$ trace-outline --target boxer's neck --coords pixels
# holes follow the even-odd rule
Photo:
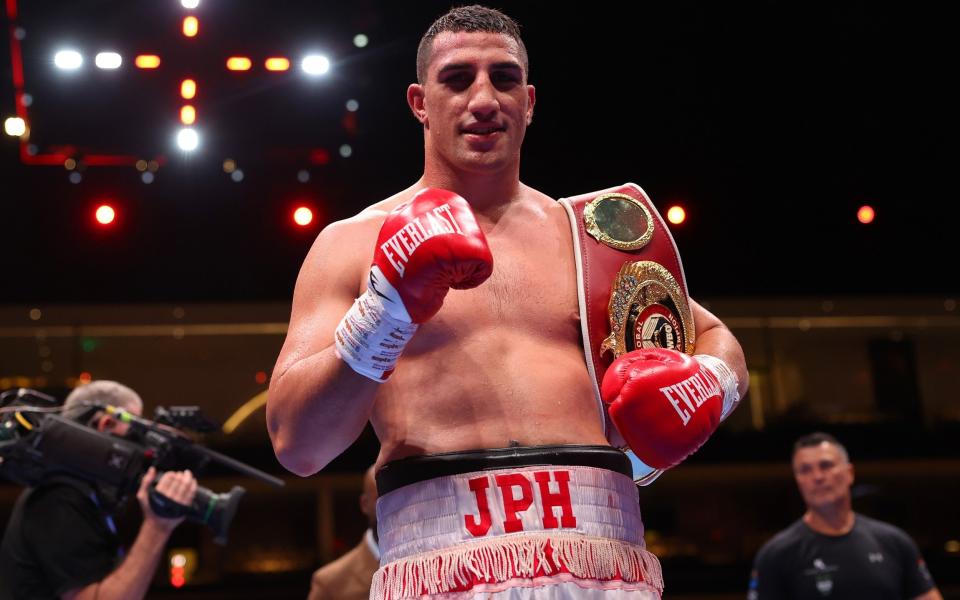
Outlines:
[[[474,212],[494,220],[503,212],[504,208],[520,197],[522,186],[519,180],[519,164],[513,165],[496,173],[472,173],[435,166],[431,168],[428,164],[421,179],[418,183],[418,187],[431,187],[445,189],[455,192],[467,200]]]

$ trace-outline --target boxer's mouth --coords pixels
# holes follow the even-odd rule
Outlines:
[[[473,125],[462,128],[462,133],[474,135],[484,136],[499,132],[505,131],[505,127],[497,125],[486,125],[482,126],[478,125]]]

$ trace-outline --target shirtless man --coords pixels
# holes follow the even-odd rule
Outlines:
[[[275,451],[283,466],[303,477],[317,472],[352,444],[370,420],[382,445],[377,465],[381,498],[378,507],[382,567],[375,578],[371,598],[401,598],[448,593],[522,593],[511,597],[659,597],[662,586],[657,558],[644,551],[636,488],[607,440],[582,351],[572,234],[564,209],[552,198],[519,182],[520,148],[536,102],[535,88],[527,83],[528,59],[515,22],[497,11],[475,6],[454,9],[433,23],[418,48],[418,83],[408,86],[407,103],[424,130],[424,174],[413,186],[321,232],[305,260],[296,287],[289,330],[271,381],[266,417]],[[697,354],[725,364],[734,386],[705,400],[712,429],[746,390],[747,374],[740,346],[718,319],[693,302]],[[623,356],[609,370],[619,373],[613,396],[660,394],[658,388],[685,380],[700,367],[698,359],[663,349],[661,359]],[[707,439],[686,440],[683,428],[642,421],[635,426],[643,435],[680,438],[684,450],[670,461],[678,463]]]

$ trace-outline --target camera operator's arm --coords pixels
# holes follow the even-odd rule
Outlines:
[[[125,559],[115,570],[102,580],[61,595],[62,600],[113,600],[142,599],[146,594],[165,546],[174,528],[182,522],[183,518],[165,519],[154,514],[149,505],[148,490],[157,474],[152,466],[143,477],[136,495],[144,515],[144,520],[136,539]],[[163,473],[157,485],[157,491],[176,502],[186,505],[191,504],[198,485],[190,471]]]

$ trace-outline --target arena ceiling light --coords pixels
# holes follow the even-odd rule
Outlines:
[[[98,68],[103,69],[110,70],[119,68],[122,63],[122,59],[121,55],[115,52],[100,52],[95,57],[95,64]]]
[[[241,56],[232,56],[227,59],[226,64],[228,70],[235,71],[246,71],[250,70],[252,66],[252,62],[249,57]]]
[[[4,130],[6,134],[15,137],[21,137],[26,131],[26,125],[24,120],[19,117],[9,117],[4,122]]]
[[[197,90],[197,85],[194,79],[186,79],[181,82],[180,91],[181,89],[181,97],[188,100],[192,99],[196,96]]]
[[[326,56],[318,54],[312,54],[304,57],[301,64],[302,70],[307,74],[316,76],[323,75],[329,72],[330,68],[330,61]]]
[[[184,105],[181,109],[180,113],[180,117],[181,121],[184,125],[193,125],[196,120],[196,109],[191,105]]]
[[[199,4],[200,4],[200,0],[181,0],[181,4],[183,8],[192,10],[198,8]]]
[[[62,50],[55,53],[54,58],[54,63],[57,68],[64,70],[75,70],[80,68],[83,63],[83,58],[81,54],[74,50]]]
[[[269,71],[287,71],[290,66],[290,61],[284,57],[270,57],[265,60],[265,68]]]
[[[199,145],[199,134],[193,129],[188,127],[180,129],[177,135],[177,144],[180,149],[186,152],[191,152],[197,149]]]
[[[161,60],[159,56],[155,55],[138,55],[135,59],[135,64],[137,68],[144,69],[155,69],[160,66]]]
[[[182,31],[184,36],[191,38],[197,36],[199,29],[199,22],[197,18],[193,16],[184,17],[182,24]]]

